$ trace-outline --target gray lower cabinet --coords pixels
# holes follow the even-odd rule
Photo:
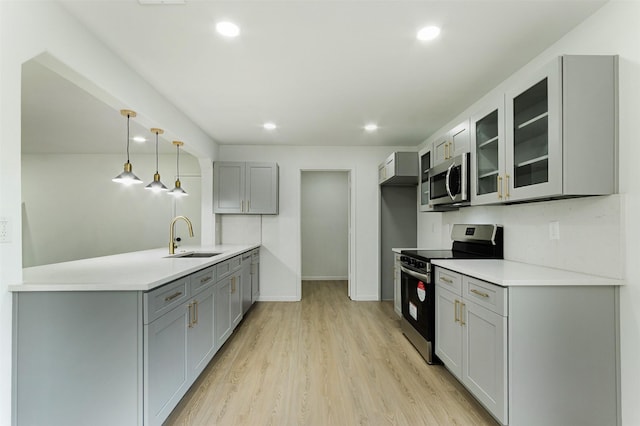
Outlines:
[[[241,281],[242,287],[241,291],[242,299],[242,313],[244,314],[248,311],[252,304],[252,284],[251,280],[252,262],[252,252],[247,252],[242,255],[241,274]]]
[[[13,426],[27,425],[70,426],[91,424],[96,426],[129,425],[161,425],[242,319],[241,302],[241,259],[240,255],[147,292],[123,291],[13,292],[14,313],[13,324]]]
[[[251,300],[252,304],[258,300],[260,293],[260,249],[258,248],[252,251],[251,270],[251,287],[252,295]]]
[[[436,317],[435,352],[449,370],[501,424],[514,426],[555,425],[618,425],[617,411],[616,338],[616,313],[615,288],[610,286],[525,286],[503,287],[436,266]]]
[[[398,316],[403,316],[401,311],[402,307],[401,298],[401,277],[400,260],[401,254],[397,253],[394,253],[394,310]]]

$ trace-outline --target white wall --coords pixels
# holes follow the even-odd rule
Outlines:
[[[346,280],[348,276],[348,172],[303,171],[301,181],[301,198],[302,280]]]
[[[300,232],[300,204],[301,170],[332,170],[351,171],[352,198],[354,209],[351,213],[353,228],[351,263],[351,298],[355,300],[379,300],[379,189],[377,181],[377,166],[394,150],[410,151],[415,148],[399,147],[343,147],[245,146],[220,145],[220,159],[224,161],[276,161],[280,168],[280,182],[279,215],[265,215],[261,217],[261,301],[289,301],[300,300],[301,261]],[[234,232],[229,227],[242,227],[245,222],[249,226],[259,219],[248,216],[231,217],[229,221],[225,215],[221,220],[221,231],[223,242],[228,242],[224,237]]]
[[[155,171],[155,156],[137,155],[134,162],[136,173],[145,184],[126,186],[112,182],[111,178],[121,171],[122,155],[44,155],[22,154],[22,222],[23,266],[26,267],[168,246],[169,233],[168,229],[171,218],[178,214],[182,214],[190,218],[194,226],[195,238],[189,238],[185,226],[176,227],[184,243],[199,245],[201,225],[200,169],[197,160],[189,155],[180,155],[181,183],[190,196],[177,199],[164,193],[154,193],[143,188],[150,182]],[[175,155],[160,155],[159,167],[164,185],[172,189],[175,179]]]
[[[11,242],[0,244],[0,425],[9,425],[11,417],[11,320],[12,316],[11,295],[7,290],[8,285],[20,282],[22,277],[21,208],[21,72],[23,63],[45,52],[58,61],[54,66],[62,64],[60,71],[67,78],[117,110],[126,107],[138,111],[138,122],[147,127],[159,125],[167,131],[165,135],[170,139],[184,140],[190,148],[186,150],[198,156],[201,166],[203,203],[201,209],[203,217],[212,216],[212,162],[217,154],[216,144],[186,117],[111,51],[96,39],[55,2],[0,1],[0,217],[9,218]],[[203,243],[214,240],[213,221],[204,220],[202,234]]]
[[[621,195],[557,201],[498,207],[472,207],[449,213],[421,213],[419,220],[419,234],[422,242],[428,234],[448,245],[448,225],[457,222],[497,222],[505,225],[505,257],[517,260],[527,260],[543,265],[559,267],[626,279],[626,284],[620,291],[622,425],[640,425],[640,340],[640,233],[640,170],[637,160],[640,156],[640,136],[637,123],[640,116],[640,24],[640,2],[624,1],[611,1],[589,18],[503,83],[500,88],[506,87],[522,75],[541,66],[559,54],[619,54],[619,138],[620,160],[619,175]],[[548,222],[553,220],[560,221],[560,241],[549,240]],[[456,124],[461,117],[471,115],[478,104],[474,104],[441,130]]]

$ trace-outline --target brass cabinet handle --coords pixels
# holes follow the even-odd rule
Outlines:
[[[441,280],[447,283],[452,284],[453,284],[453,280],[449,279],[445,277],[440,277],[440,281]]]
[[[165,302],[168,302],[182,295],[182,291],[181,293],[180,291],[164,298]]]
[[[193,307],[193,303],[189,303],[188,308],[189,323],[187,327],[192,328],[194,324],[192,320],[193,316],[193,312],[192,307]]]
[[[231,277],[231,294],[235,293],[235,277]]]
[[[213,278],[210,276],[208,276],[203,278],[200,281],[201,284],[205,284],[204,283],[211,280]]]
[[[196,299],[194,302],[194,319],[193,323],[194,325],[198,323],[198,302]]]
[[[497,178],[497,190],[498,198],[501,199],[502,199],[502,176],[498,175]]]
[[[479,291],[475,289],[470,289],[470,293],[471,292],[485,298],[488,298],[489,296],[489,294]]]
[[[449,158],[448,149],[448,143],[445,143],[444,149],[445,153],[444,156],[445,154],[445,159],[448,159]]]
[[[466,323],[463,318],[464,318],[464,311],[463,313],[465,306],[466,306],[464,302],[461,302],[460,311],[460,323],[462,326],[466,325]]]
[[[510,177],[509,174],[507,174],[505,175],[506,183],[506,191],[505,198],[509,198],[510,197],[509,190],[509,181]]]
[[[454,308],[454,322],[459,322],[458,312],[458,308],[459,308],[460,301],[456,299],[455,301]]]

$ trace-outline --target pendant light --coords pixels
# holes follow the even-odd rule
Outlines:
[[[179,156],[180,148],[184,143],[180,141],[173,141],[173,145],[175,145],[177,149],[177,171],[176,176],[175,187],[167,193],[173,196],[177,197],[188,196],[187,192],[182,189],[181,184],[179,177]]]
[[[155,149],[156,155],[156,171],[153,178],[153,181],[144,188],[157,193],[157,192],[166,191],[169,189],[160,181],[160,175],[158,171],[158,138],[159,134],[163,134],[165,132],[161,129],[157,128],[151,128],[150,131],[156,135],[156,145]]]
[[[132,171],[132,166],[129,160],[129,145],[130,141],[129,134],[129,128],[130,118],[137,115],[135,111],[127,110],[124,109],[120,111],[122,115],[127,117],[127,136],[126,143],[127,161],[124,165],[124,171],[116,177],[112,179],[112,181],[120,183],[127,185],[136,184],[141,184],[142,182]]]

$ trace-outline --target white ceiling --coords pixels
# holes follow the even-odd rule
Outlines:
[[[188,1],[183,5],[142,5],[136,0],[62,1],[63,6],[109,47],[220,144],[355,145],[417,145],[599,8],[605,2],[580,0],[560,1],[455,1],[330,0],[248,1]],[[223,39],[212,29],[218,20],[230,20],[240,25],[241,33],[237,39]],[[439,39],[427,43],[415,40],[415,32],[424,25],[438,25],[443,29]],[[369,121],[376,121],[381,129],[375,134],[366,134],[361,127]],[[280,127],[269,133],[260,126],[270,119]]]

